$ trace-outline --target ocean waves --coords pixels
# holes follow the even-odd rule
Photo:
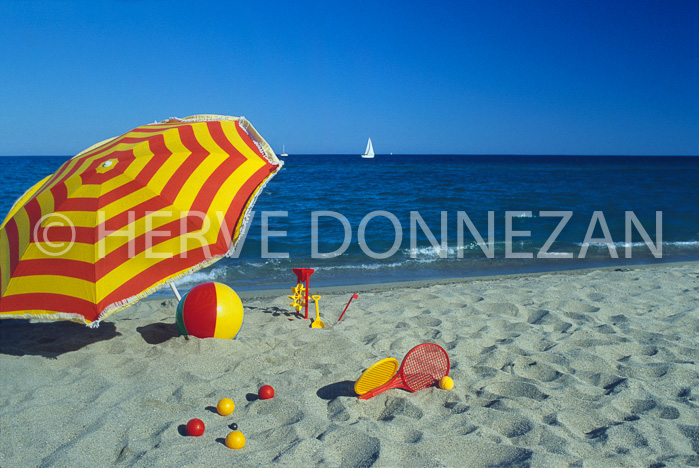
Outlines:
[[[699,259],[699,158],[662,158],[519,156],[381,156],[366,161],[356,156],[294,156],[285,159],[285,166],[260,195],[254,208],[256,212],[237,258],[225,258],[177,283],[184,291],[201,282],[222,281],[240,289],[287,287],[295,283],[294,267],[315,268],[311,281],[315,285],[352,284],[434,278],[439,278]],[[0,207],[4,213],[26,189],[58,167],[66,158],[4,158],[5,168],[0,178],[5,189],[0,198]],[[338,217],[320,217],[313,226],[314,212],[337,212]],[[333,254],[320,259],[315,253]],[[265,224],[262,220],[263,213],[269,213]],[[466,225],[465,214],[473,226]],[[630,211],[637,221],[627,217]]]

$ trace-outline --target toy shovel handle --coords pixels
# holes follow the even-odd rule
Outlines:
[[[405,388],[403,384],[402,377],[402,373],[399,371],[390,381],[376,388],[371,390],[364,394],[357,397],[364,400],[369,399],[390,389],[397,388]]]
[[[354,293],[352,297],[350,299],[345,308],[340,316],[338,320],[338,322],[342,319],[345,313],[353,299],[358,299],[358,294],[356,293]]]

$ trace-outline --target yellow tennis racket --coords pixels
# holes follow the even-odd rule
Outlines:
[[[399,362],[394,358],[386,358],[374,364],[364,371],[355,383],[354,388],[357,395],[362,395],[388,382],[397,372],[399,368]]]

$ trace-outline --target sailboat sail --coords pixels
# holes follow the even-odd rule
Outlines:
[[[372,158],[375,156],[373,147],[371,139],[369,138],[365,152],[362,155],[363,158]]]

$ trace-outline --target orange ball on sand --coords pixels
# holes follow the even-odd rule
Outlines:
[[[228,448],[235,449],[242,449],[245,445],[246,439],[245,441],[245,437],[241,432],[236,430],[229,433],[225,440],[225,444]]]
[[[234,402],[228,398],[223,398],[218,402],[217,407],[217,411],[220,415],[225,416],[232,414],[235,408]]]

